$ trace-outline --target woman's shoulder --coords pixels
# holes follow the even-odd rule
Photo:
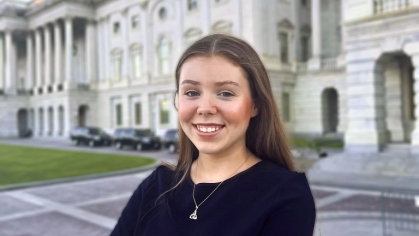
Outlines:
[[[141,188],[145,190],[157,185],[158,186],[170,184],[172,179],[174,175],[174,171],[169,167],[164,165],[160,165],[149,175],[140,183],[139,188]]]
[[[272,187],[276,187],[280,191],[286,189],[291,190],[289,191],[299,192],[300,194],[312,196],[310,187],[307,179],[305,173],[301,173],[294,171],[289,170],[278,164],[274,162],[265,160],[260,163],[259,173],[256,173],[264,179],[264,182],[269,183]]]

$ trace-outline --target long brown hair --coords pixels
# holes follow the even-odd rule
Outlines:
[[[235,37],[221,34],[214,34],[202,38],[191,45],[183,54],[180,58],[175,71],[176,83],[176,95],[178,97],[180,73],[184,62],[194,56],[205,56],[210,57],[216,55],[225,57],[242,68],[246,75],[250,87],[251,93],[255,106],[258,110],[258,116],[251,118],[246,134],[246,146],[256,156],[263,160],[271,160],[289,170],[294,171],[295,169],[285,131],[281,122],[266,69],[255,50],[245,41]],[[176,188],[185,178],[189,172],[193,161],[198,157],[198,150],[179,125],[179,157],[178,164],[172,168],[176,173],[176,182],[172,189]]]

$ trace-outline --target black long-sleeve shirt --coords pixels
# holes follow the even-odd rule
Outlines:
[[[197,212],[197,220],[193,220],[188,217],[195,211],[195,205],[192,197],[193,183],[189,175],[178,188],[167,194],[156,203],[156,199],[171,186],[174,175],[173,171],[166,167],[160,166],[147,178],[137,188],[124,209],[118,222],[110,236],[125,236],[142,235],[163,236],[167,235],[174,236],[178,235],[183,236],[253,236],[257,235],[266,236],[270,235],[291,236],[312,236],[316,217],[315,205],[311,191],[306,178],[304,174],[289,171],[280,166],[268,161],[261,161],[248,169],[224,181],[221,185],[199,208]],[[197,204],[201,203],[214,189],[219,183],[200,183],[195,186],[195,197]]]

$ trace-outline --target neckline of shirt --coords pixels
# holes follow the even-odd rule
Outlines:
[[[243,175],[247,173],[251,170],[255,168],[261,164],[259,163],[265,162],[262,160],[245,170],[238,173],[223,181],[225,183],[230,181]],[[196,184],[196,187],[201,186],[215,186],[219,184],[220,184],[220,182],[210,183],[203,182],[201,183]],[[194,185],[195,184],[192,179],[189,173],[187,176],[187,180],[190,185]]]

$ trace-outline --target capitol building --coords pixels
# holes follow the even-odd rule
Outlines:
[[[178,127],[177,112],[174,106],[175,85],[174,70],[178,59],[189,44],[208,34],[223,33],[239,37],[247,41],[256,49],[267,69],[282,119],[289,134],[311,137],[324,136],[345,139],[345,150],[360,152],[380,152],[393,143],[406,143],[414,153],[419,151],[419,84],[414,81],[419,81],[419,0],[38,0],[26,2],[15,0],[2,0],[0,4],[0,137],[13,137],[24,136],[30,131],[34,137],[67,138],[71,129],[77,126],[99,126],[110,132],[119,127],[151,128],[160,136],[169,129]]]

